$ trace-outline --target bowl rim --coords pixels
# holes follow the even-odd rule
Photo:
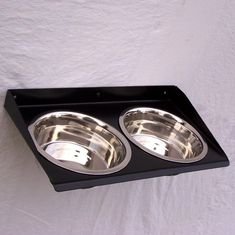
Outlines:
[[[89,115],[82,113],[78,112],[64,111],[51,111],[53,112],[48,112],[42,115],[39,114],[29,126],[28,124],[28,129],[29,133],[38,152],[45,158],[49,161],[58,166],[71,171],[83,174],[92,175],[105,175],[110,174],[121,171],[123,169],[128,165],[131,159],[132,151],[130,145],[128,141],[122,133],[115,128],[109,124],[101,120]],[[38,143],[34,136],[34,132],[36,124],[37,124],[45,118],[48,117],[52,116],[53,114],[56,115],[56,114],[65,115],[72,115],[79,118],[84,117],[88,117],[92,119],[94,121],[100,126],[109,132],[117,138],[123,146],[125,150],[125,153],[124,158],[121,163],[111,168],[109,168],[102,170],[95,170],[85,169],[84,167],[84,170],[80,169],[76,169],[73,162],[66,162],[66,165],[59,161],[42,149],[42,148]]]
[[[120,114],[119,119],[119,124],[122,131],[129,140],[138,147],[149,154],[153,156],[167,161],[179,163],[191,163],[196,162],[201,160],[207,155],[208,151],[208,146],[199,132],[191,125],[188,122],[174,114],[170,112],[160,109],[152,107],[138,106],[139,107],[134,106],[136,107],[129,108],[125,110]],[[197,156],[192,158],[186,159],[179,159],[162,155],[155,152],[149,149],[135,140],[127,130],[124,124],[124,119],[127,114],[134,111],[141,110],[141,109],[147,111],[155,111],[166,114],[169,114],[174,120],[182,125],[188,129],[195,134],[201,143],[202,145],[202,152]]]

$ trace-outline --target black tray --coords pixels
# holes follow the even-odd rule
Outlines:
[[[87,88],[62,88],[40,89],[16,89],[7,91],[5,103],[5,107],[15,124],[47,174],[56,191],[62,191],[81,188],[87,188],[95,186],[121,182],[160,176],[169,175],[174,175],[186,172],[228,166],[229,161],[225,154],[190,102],[181,90],[174,86],[138,86],[136,87],[109,87]],[[128,165],[120,171],[109,175],[89,175],[77,173],[67,170],[56,165],[47,160],[37,151],[28,131],[28,125],[37,117],[45,113],[53,111],[71,111],[84,113],[95,117],[111,125],[121,132],[118,121],[121,113],[126,109],[141,106],[158,108],[172,113],[182,118],[194,127],[201,135],[208,144],[208,152],[204,159],[197,162],[185,164],[166,161],[153,156],[145,152],[130,142],[132,153],[132,157]]]

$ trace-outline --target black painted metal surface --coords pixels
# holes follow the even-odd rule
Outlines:
[[[141,86],[139,87],[109,87],[87,88],[62,88],[40,89],[22,89],[8,90],[6,95],[5,108],[47,174],[56,191],[62,191],[81,188],[86,188],[101,185],[167,175],[175,175],[181,173],[227,166],[229,165],[229,161],[225,154],[190,102],[180,89],[174,86]],[[77,173],[67,170],[55,165],[44,158],[36,149],[27,129],[31,122],[43,114],[54,111],[71,111],[84,113],[95,117],[111,125],[121,132],[118,121],[121,113],[127,109],[141,106],[157,108],[170,112],[182,118],[194,127],[202,136],[208,145],[208,152],[205,158],[197,162],[186,164],[171,162],[155,157],[145,152],[130,142],[132,153],[132,157],[130,163],[122,170],[113,174],[100,176],[96,175],[89,175]]]

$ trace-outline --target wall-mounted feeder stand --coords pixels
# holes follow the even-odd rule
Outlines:
[[[107,87],[83,88],[20,89],[8,90],[5,102],[5,108],[47,174],[56,191],[62,191],[81,188],[87,188],[95,186],[147,178],[168,175],[175,175],[181,173],[220,167],[229,166],[229,160],[186,96],[175,86],[139,86],[135,87]]]

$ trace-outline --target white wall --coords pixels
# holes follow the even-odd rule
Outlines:
[[[3,106],[6,89],[11,88],[131,85],[145,85],[176,84],[185,92],[231,160],[231,167],[185,174],[173,177],[164,177],[106,186],[85,190],[78,190],[62,193],[54,192],[46,176],[5,111],[0,108],[0,234],[118,234],[136,235],[151,234],[179,234],[183,235],[196,234],[218,234],[229,235],[234,233],[235,209],[235,167],[234,163],[235,153],[235,36],[235,2],[230,0],[200,0],[194,1],[178,0],[156,1],[82,1],[70,0],[66,1],[54,0],[34,1],[30,0],[14,1],[1,0],[0,8],[0,105]]]

